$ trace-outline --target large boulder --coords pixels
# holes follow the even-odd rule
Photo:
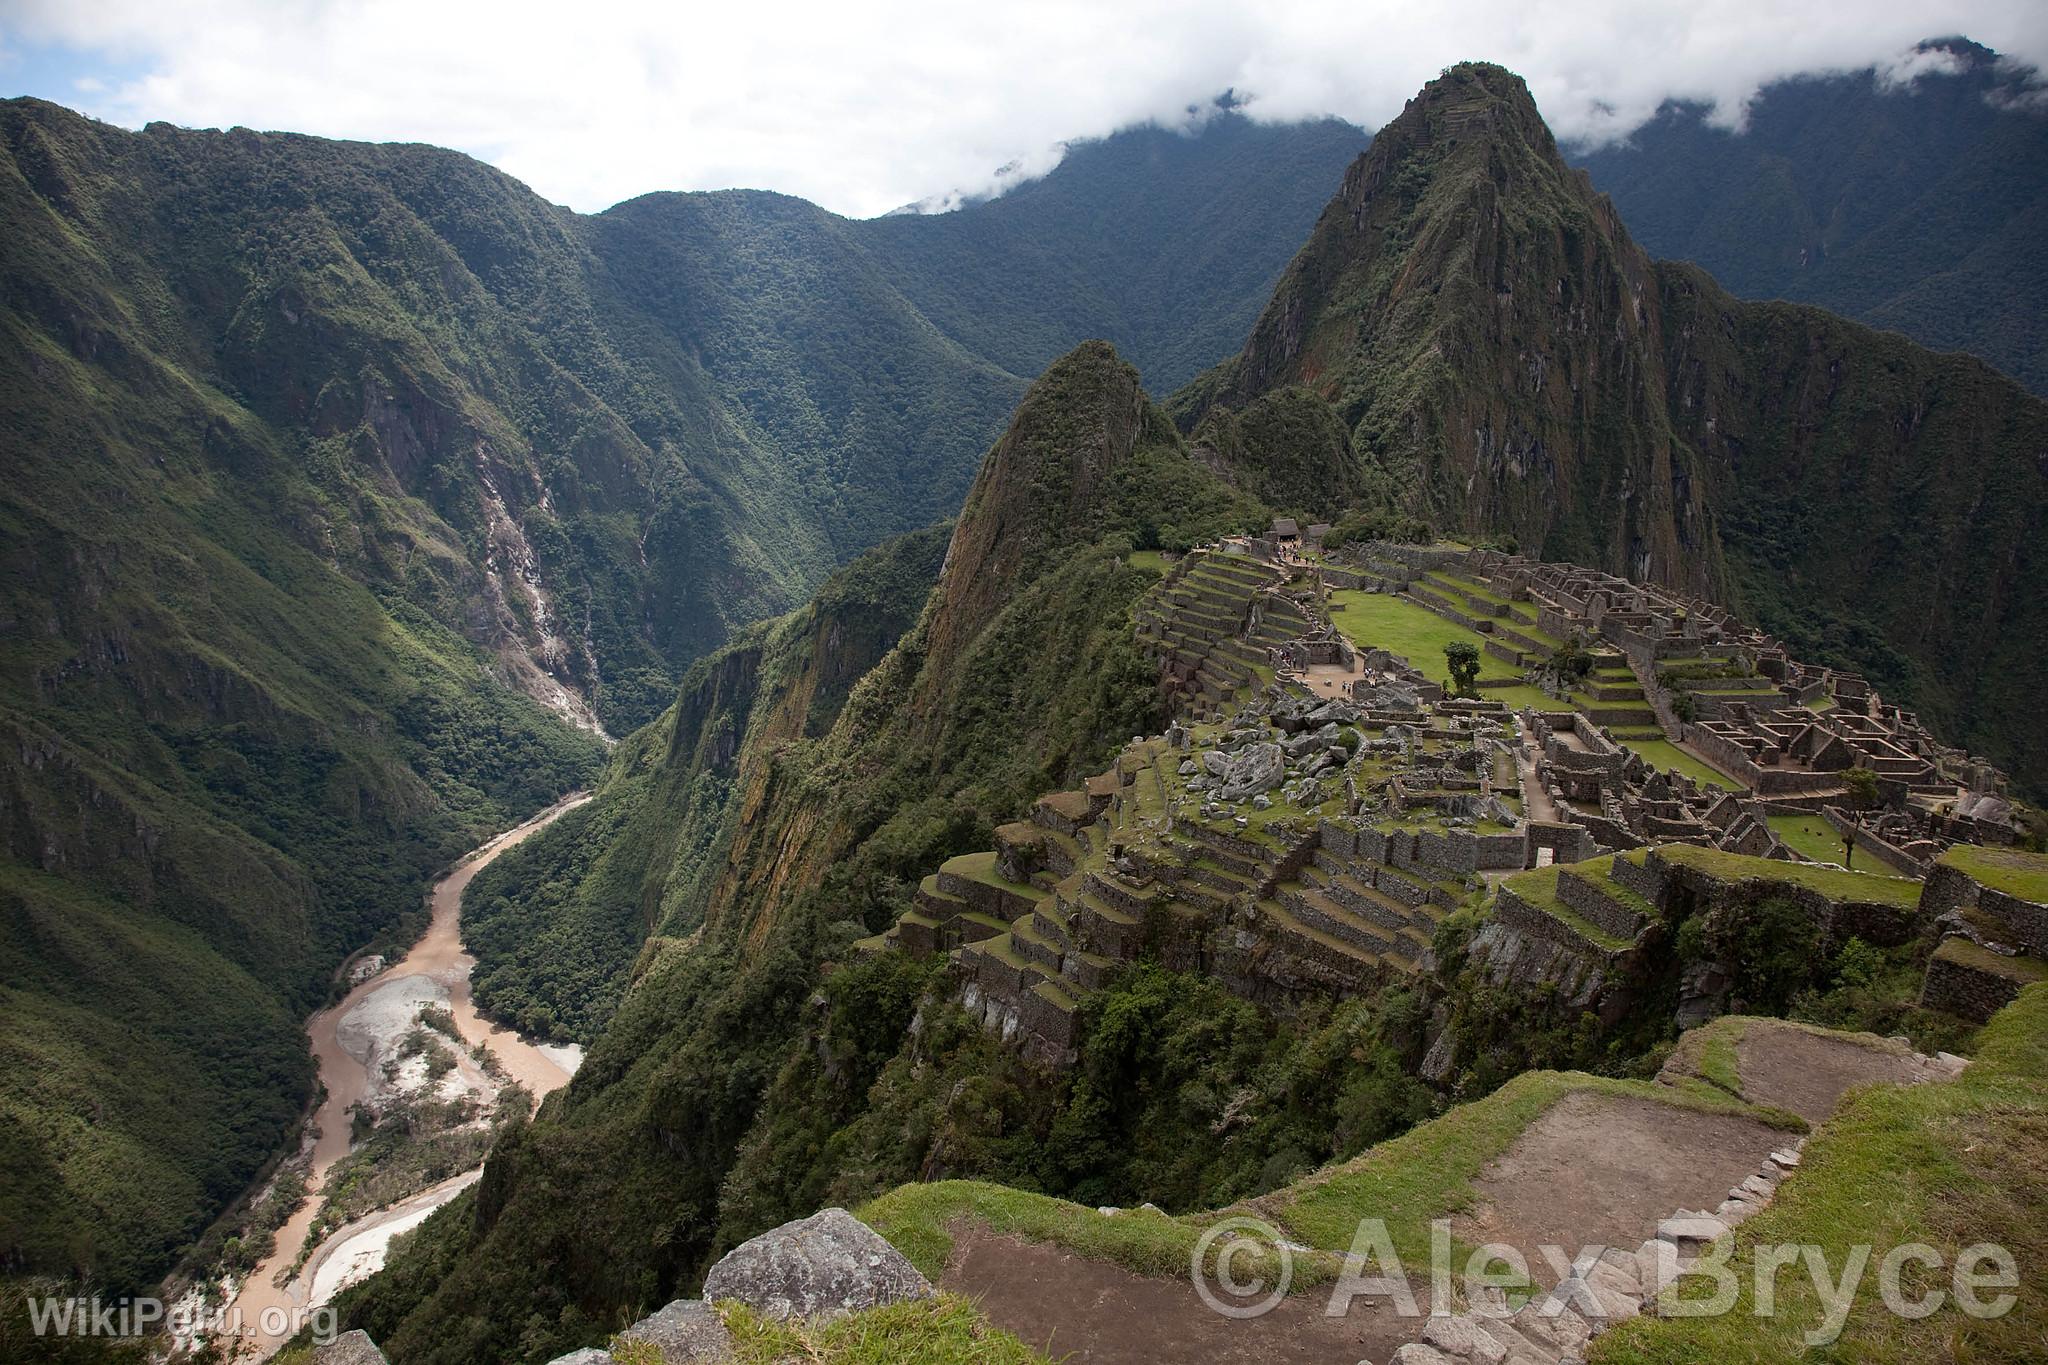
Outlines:
[[[364,1331],[357,1329],[342,1334],[333,1342],[325,1346],[316,1347],[312,1354],[313,1365],[388,1365],[387,1358]]]
[[[830,1319],[890,1303],[932,1297],[936,1292],[920,1272],[881,1236],[841,1208],[828,1208],[810,1217],[783,1225],[736,1247],[709,1271],[703,1289],[708,1300],[733,1299],[772,1319]]]
[[[733,1359],[733,1347],[729,1333],[716,1313],[705,1300],[677,1300],[620,1333],[613,1344],[645,1343],[654,1347],[664,1365],[682,1365],[686,1362],[723,1362]]]
[[[1285,757],[1279,745],[1270,741],[1252,745],[1233,755],[1222,781],[1219,797],[1226,802],[1238,802],[1271,790],[1282,783],[1286,776]]]

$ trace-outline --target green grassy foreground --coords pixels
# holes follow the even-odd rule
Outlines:
[[[1146,1275],[1184,1275],[1204,1229],[1226,1215],[1242,1212],[1263,1219],[1314,1251],[1295,1258],[1294,1285],[1303,1289],[1333,1280],[1362,1218],[1384,1218],[1399,1256],[1426,1264],[1430,1253],[1430,1222],[1468,1208],[1476,1198],[1470,1182],[1553,1104],[1574,1092],[1643,1100],[1683,1110],[1742,1115],[1794,1132],[1806,1128],[1802,1120],[1781,1111],[1747,1104],[1704,1083],[1674,1087],[1567,1072],[1528,1072],[1486,1098],[1465,1104],[1347,1162],[1333,1165],[1301,1181],[1233,1208],[1176,1217],[1140,1208],[1109,1215],[1068,1201],[976,1181],[949,1181],[901,1186],[855,1211],[931,1278],[942,1274],[952,1252],[955,1226],[964,1219],[1028,1241],[1045,1242]]]
[[[1590,1356],[1597,1365],[1804,1360],[1883,1363],[1929,1361],[2038,1362],[2048,1335],[2048,1232],[2038,1215],[2048,1200],[2048,982],[2030,987],[1985,1027],[1973,1065],[1956,1081],[1905,1088],[1877,1087],[1855,1093],[1807,1145],[1801,1169],[1781,1186],[1771,1207],[1739,1226],[1731,1265],[1741,1289],[1732,1311],[1718,1317],[1639,1319],[1600,1339]],[[1888,1312],[1879,1294],[1877,1267],[1890,1248],[1925,1242],[1942,1258],[1938,1272],[1909,1266],[1901,1284],[1909,1299],[1933,1290],[1952,1291],[1951,1270],[1963,1248],[1989,1242],[2008,1248],[2020,1268],[2011,1311],[1991,1320],[1968,1317],[1947,1297],[1933,1314],[1914,1320]],[[1805,1337],[1823,1320],[1822,1300],[1803,1264],[1777,1273],[1773,1315],[1757,1317],[1757,1250],[1764,1245],[1814,1245],[1838,1276],[1854,1246],[1876,1248],[1836,1341],[1810,1346]],[[2007,1291],[1984,1289],[1985,1301]]]

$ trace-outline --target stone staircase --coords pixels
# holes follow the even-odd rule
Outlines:
[[[1248,557],[1201,549],[1184,556],[1139,604],[1134,613],[1137,641],[1161,667],[1169,687],[1197,718],[1212,718],[1243,688],[1255,685],[1269,676],[1263,641],[1245,639],[1256,605],[1272,600],[1268,590],[1283,581],[1279,570]]]

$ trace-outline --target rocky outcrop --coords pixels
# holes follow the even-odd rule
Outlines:
[[[895,1302],[933,1297],[935,1291],[921,1273],[894,1247],[842,1208],[828,1208],[807,1218],[782,1225],[739,1246],[719,1261],[705,1277],[705,1298],[737,1300],[769,1318],[830,1319]]]
[[[936,1291],[899,1251],[844,1209],[830,1207],[804,1219],[790,1222],[741,1244],[719,1261],[706,1276],[703,1299],[676,1300],[618,1334],[609,1351],[589,1348],[556,1358],[548,1365],[608,1365],[627,1347],[652,1348],[662,1365],[687,1365],[735,1360],[732,1337],[712,1303],[729,1300],[775,1320],[828,1321],[888,1304],[933,1297]]]
[[[663,1365],[680,1365],[684,1362],[713,1362],[729,1360],[733,1355],[731,1336],[718,1316],[708,1303],[700,1300],[678,1300],[628,1328],[615,1339],[614,1347],[641,1343],[655,1349]]]
[[[312,1354],[313,1365],[388,1365],[387,1358],[364,1331],[357,1329],[341,1334],[333,1343],[315,1348]]]

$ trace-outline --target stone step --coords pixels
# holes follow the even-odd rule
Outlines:
[[[1092,893],[1084,893],[1071,903],[1071,922],[1077,932],[1080,947],[1112,957],[1127,958],[1135,955],[1145,935],[1141,918],[1106,902]]]
[[[1383,964],[1379,954],[1352,944],[1334,934],[1307,924],[1278,900],[1269,899],[1257,902],[1261,917],[1276,938],[1289,941],[1306,955],[1353,975],[1361,985],[1380,974]]]
[[[1105,902],[1135,917],[1142,917],[1160,895],[1155,887],[1135,885],[1116,872],[1104,868],[1087,871],[1083,878],[1083,892],[1097,896]]]
[[[1276,890],[1278,900],[1295,914],[1304,924],[1331,934],[1378,956],[1392,947],[1392,940],[1384,930],[1366,921],[1349,909],[1321,892],[1298,883],[1282,883]]]
[[[1031,919],[1036,933],[1043,938],[1057,945],[1063,953],[1074,951],[1070,919],[1054,897],[1049,897],[1033,910]]]
[[[914,894],[914,900],[919,909],[936,921],[942,922],[974,909],[965,900],[940,889],[938,885],[938,875],[934,873],[923,878]]]
[[[1038,930],[1035,924],[1035,913],[1018,917],[1011,925],[1009,932],[1011,940],[1020,956],[1042,966],[1055,975],[1060,974],[1064,950],[1063,946]]]
[[[1312,862],[1301,870],[1303,883],[1344,907],[1358,917],[1379,926],[1390,934],[1414,923],[1416,909],[1393,899],[1347,874],[1329,871]]]
[[[1597,862],[1590,864],[1570,865],[1559,871],[1558,898],[1570,909],[1617,938],[1634,939],[1656,915],[1654,907],[1635,892],[1615,882]]]
[[[1090,990],[1104,987],[1121,964],[1120,960],[1106,955],[1076,949],[1067,953],[1063,961],[1063,974],[1080,989]]]

